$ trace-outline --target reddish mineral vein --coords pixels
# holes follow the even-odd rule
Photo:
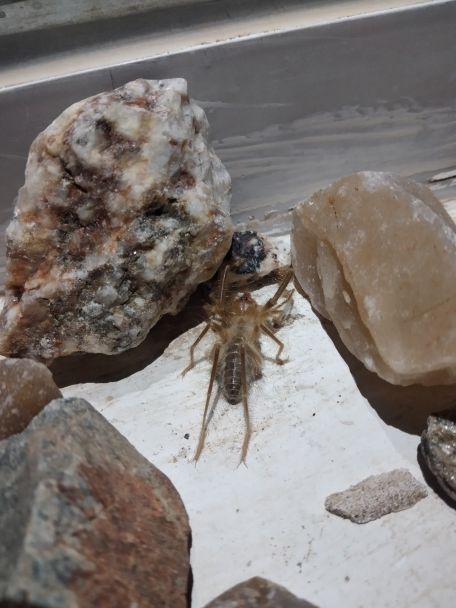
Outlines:
[[[91,526],[76,533],[80,543],[79,553],[95,566],[95,570],[82,571],[72,577],[69,587],[76,593],[80,607],[125,608],[135,603],[142,608],[160,606],[174,608],[186,606],[187,570],[182,565],[181,555],[187,546],[187,538],[177,534],[175,525],[166,516],[166,506],[156,495],[147,479],[121,471],[111,466],[87,465],[81,464],[79,468],[80,475],[87,483],[90,495],[103,507],[100,514],[93,518],[93,512],[84,511]],[[60,487],[66,499],[83,510],[83,496],[77,489]],[[173,578],[175,595],[169,596],[169,577]]]

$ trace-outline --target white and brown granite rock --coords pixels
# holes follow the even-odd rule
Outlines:
[[[233,587],[207,604],[205,608],[316,608],[315,605],[297,597],[290,592],[285,588],[261,577],[254,577]]]
[[[49,402],[63,396],[53,380],[52,374],[45,365],[28,359],[2,359],[0,363],[0,440],[22,431],[30,422]]]
[[[47,405],[22,433],[0,442],[0,605],[49,608],[97,607],[102,608],[150,607],[183,608],[187,607],[190,577],[188,517],[179,495],[167,477],[145,459],[102,415],[83,399],[57,399]]]
[[[189,100],[186,81],[182,79],[150,81],[140,79],[75,104],[62,113],[32,144],[27,165],[25,185],[21,188],[13,219],[7,230],[6,302],[0,318],[0,352],[7,356],[49,360],[75,352],[119,353],[140,343],[163,314],[178,312],[199,283],[208,279],[214,274],[230,246],[233,229],[229,214],[231,179],[209,144],[209,126],[203,110]]]
[[[318,312],[333,321],[345,345],[372,371],[391,383],[406,385],[417,383],[428,385],[456,383],[456,226],[441,204],[428,188],[401,177],[386,173],[364,172],[346,177],[317,192],[294,209],[293,216],[292,245],[292,263],[296,277]]]

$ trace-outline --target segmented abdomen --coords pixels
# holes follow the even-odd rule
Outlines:
[[[222,375],[221,382],[222,392],[226,400],[231,404],[236,404],[242,402],[242,385],[241,362],[241,339],[234,339],[227,348],[222,363]]]

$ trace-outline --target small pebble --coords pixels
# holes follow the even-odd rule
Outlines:
[[[411,508],[428,494],[426,488],[413,477],[410,472],[404,469],[400,469],[375,476],[371,476],[354,486],[342,492],[335,493],[328,496],[325,502],[326,510],[343,518],[349,519],[355,523],[362,524],[379,518],[390,513],[400,511]]]
[[[63,397],[53,380],[52,374],[45,365],[28,359],[5,359],[0,361],[0,441],[12,435],[19,433],[27,427],[30,422],[50,401]]]

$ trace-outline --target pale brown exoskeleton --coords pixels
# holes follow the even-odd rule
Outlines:
[[[284,315],[283,307],[292,297],[293,291],[283,293],[293,276],[293,270],[289,271],[281,282],[274,296],[261,306],[256,302],[248,290],[239,295],[231,296],[227,287],[227,275],[230,267],[226,266],[223,272],[218,292],[211,295],[212,303],[205,306],[210,316],[207,324],[190,349],[190,363],[183,373],[184,376],[194,365],[194,350],[210,329],[217,334],[217,339],[211,351],[212,369],[207,395],[199,441],[194,458],[196,462],[203,451],[206,432],[206,421],[212,392],[215,380],[218,381],[222,394],[230,404],[243,403],[245,423],[245,434],[240,463],[245,461],[251,434],[248,400],[249,387],[253,381],[260,377],[263,363],[260,341],[261,333],[265,334],[279,346],[274,360],[279,366],[287,362],[280,357],[284,346],[265,323],[279,323]],[[283,294],[285,299],[278,303]]]

